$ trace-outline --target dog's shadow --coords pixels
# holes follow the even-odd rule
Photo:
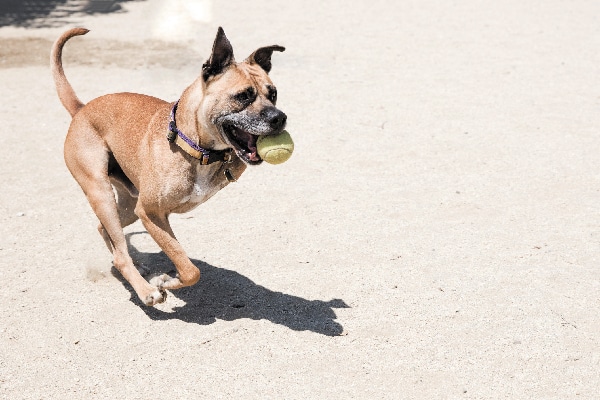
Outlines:
[[[329,336],[336,336],[342,334],[343,328],[336,320],[335,308],[350,308],[342,299],[334,299],[329,301],[311,300],[270,290],[253,282],[248,278],[236,272],[214,266],[202,261],[190,259],[201,270],[201,281],[196,285],[169,292],[168,296],[173,296],[184,304],[166,312],[154,307],[148,307],[143,305],[129,284],[122,278],[118,272],[114,273],[131,293],[131,301],[138,305],[153,320],[179,319],[186,322],[207,325],[214,323],[218,319],[228,321],[244,318],[259,320],[264,319],[297,331],[310,331]],[[174,273],[172,263],[164,253],[143,253],[131,245],[130,239],[132,235],[146,232],[134,232],[127,235],[130,254],[134,260],[150,267],[152,273],[171,270],[170,275]]]
[[[10,25],[22,27],[40,28],[45,27],[56,27],[69,24],[69,16],[84,14],[92,15],[97,14],[106,14],[118,12],[126,12],[120,4],[131,1],[144,1],[142,0],[39,0],[35,1],[17,0],[0,0],[0,26],[5,26]]]

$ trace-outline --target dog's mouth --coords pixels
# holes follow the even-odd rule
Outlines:
[[[260,164],[262,160],[258,153],[257,146],[257,142],[258,136],[252,134],[231,124],[223,124],[223,130],[227,138],[233,146],[239,157],[249,164],[254,165]]]

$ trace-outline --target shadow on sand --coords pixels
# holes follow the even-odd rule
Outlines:
[[[67,23],[66,18],[79,14],[103,14],[122,11],[122,6],[119,4],[129,1],[145,1],[143,0],[0,0],[0,27],[8,25],[33,28],[62,26]]]
[[[153,307],[147,307],[142,304],[129,284],[113,269],[114,273],[131,293],[131,301],[140,306],[149,317],[154,320],[178,319],[186,322],[207,325],[214,323],[217,319],[231,321],[242,318],[250,318],[256,320],[264,319],[297,331],[310,331],[329,336],[336,336],[342,334],[344,328],[337,322],[334,308],[350,308],[342,299],[334,299],[329,301],[309,300],[279,292],[272,291],[255,283],[246,277],[236,272],[211,265],[202,261],[192,259],[191,261],[201,270],[202,277],[199,283],[194,286],[181,289],[168,293],[186,303],[182,306],[173,308],[173,312],[165,312]],[[137,261],[151,267],[151,273],[157,273],[160,268],[163,272],[173,268],[171,262],[164,253],[141,253],[131,245],[129,247],[130,255]],[[127,235],[128,240],[133,235],[147,232],[135,232]]]

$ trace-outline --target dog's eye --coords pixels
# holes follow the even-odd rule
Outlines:
[[[267,95],[267,98],[271,103],[275,104],[277,100],[277,90],[273,87],[268,87],[269,91]]]
[[[235,99],[239,102],[245,105],[251,104],[254,100],[256,96],[256,95],[253,88],[247,88],[246,90],[235,95]]]

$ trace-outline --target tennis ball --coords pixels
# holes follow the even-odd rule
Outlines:
[[[272,136],[260,136],[257,141],[257,148],[259,156],[268,163],[273,164],[280,164],[288,160],[291,156],[294,149],[294,144],[289,133],[284,130],[280,134]]]

